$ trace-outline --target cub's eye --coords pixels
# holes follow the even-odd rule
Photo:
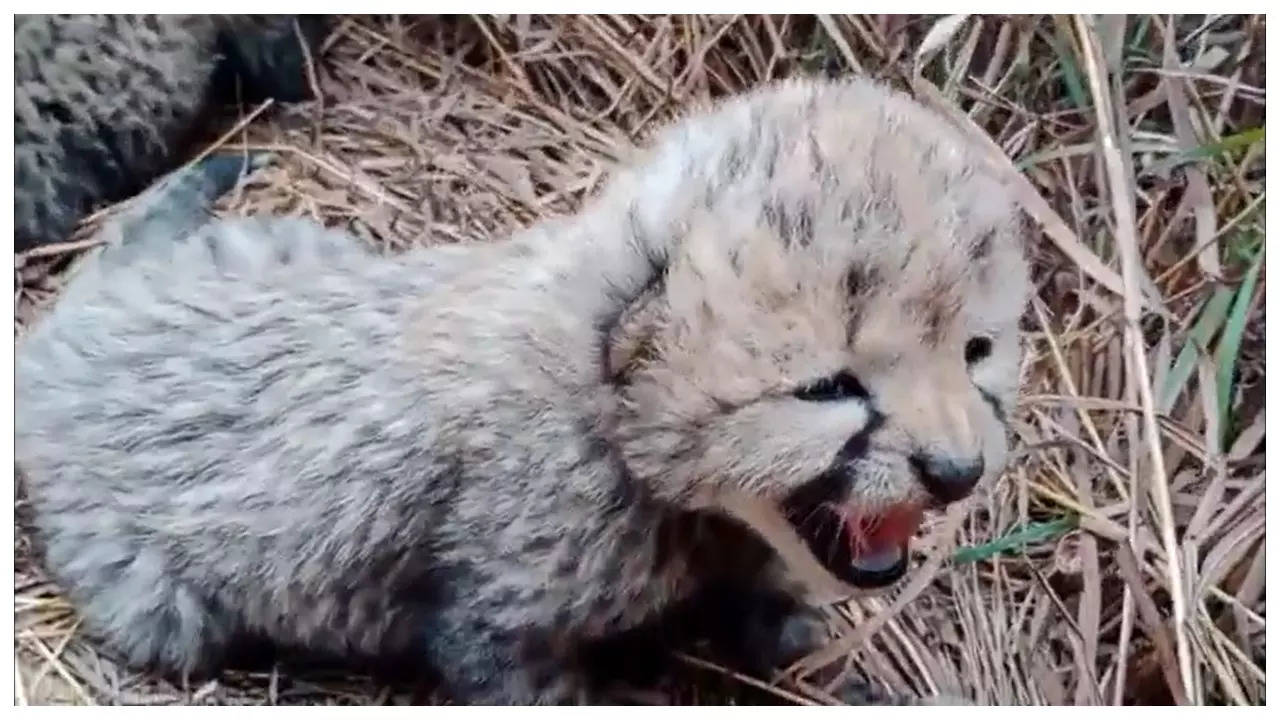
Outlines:
[[[831,376],[820,379],[796,390],[794,394],[798,399],[817,402],[844,400],[854,398],[866,400],[870,396],[865,388],[855,376],[846,371],[841,371]]]
[[[971,365],[981,361],[989,356],[992,350],[992,342],[990,338],[982,336],[977,336],[968,340],[964,349],[964,355],[966,364]]]

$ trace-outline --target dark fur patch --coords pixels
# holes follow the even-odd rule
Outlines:
[[[907,248],[900,263],[900,271],[905,272],[912,260],[918,247],[918,243],[912,242]]]
[[[640,483],[634,478],[617,449],[595,428],[583,426],[583,437],[588,438],[583,453],[584,462],[590,462],[600,458],[606,458],[611,469],[614,482],[609,490],[610,494],[609,503],[610,512],[625,512],[639,504],[648,502],[648,497]]]
[[[898,189],[895,179],[896,171],[886,172],[873,164],[868,167],[866,176],[870,197],[874,199],[876,210],[875,216],[882,225],[880,229],[889,234],[897,234],[902,232],[905,223],[901,206],[898,200]]]
[[[672,650],[694,651],[699,655],[709,655],[717,661],[754,676],[765,676],[788,660],[779,654],[781,630],[786,617],[800,609],[793,599],[764,591],[745,583],[715,582],[636,628],[585,646],[578,660],[587,671],[590,682],[601,690],[618,684],[651,687],[676,670],[669,658]]]
[[[237,87],[247,101],[256,102],[269,98],[285,102],[299,102],[309,99],[311,94],[307,72],[308,59],[327,28],[322,17],[302,15],[296,18],[281,17],[261,20],[252,27],[231,27],[220,30],[217,40],[218,48],[223,61],[215,69],[213,84],[219,96],[230,100],[236,98]]]
[[[817,135],[812,130],[806,135],[807,143],[808,159],[812,174],[817,177],[824,192],[829,195],[835,193],[839,185],[838,173],[825,161]]]
[[[748,158],[742,147],[736,143],[731,143],[725,151],[721,166],[719,176],[727,183],[732,183],[742,177],[748,165]]]
[[[980,234],[969,248],[968,256],[971,261],[978,262],[984,261],[990,257],[993,249],[995,232],[994,228]]]
[[[864,295],[882,283],[882,277],[877,269],[863,265],[854,265],[846,272],[844,281],[847,294],[851,297]]]
[[[653,256],[648,258],[650,265],[650,274],[644,285],[635,293],[627,293],[617,288],[609,291],[614,300],[612,312],[597,319],[596,330],[599,335],[599,350],[601,377],[604,382],[615,386],[624,384],[635,365],[630,362],[616,368],[611,359],[618,329],[637,308],[637,304],[653,300],[662,294],[666,279],[667,263],[665,258]],[[647,357],[644,353],[652,353],[656,348],[641,341],[635,346],[640,353],[632,352],[628,359],[642,361]],[[632,233],[640,243],[638,221],[632,221]],[[629,220],[634,220],[634,207],[628,214]]]
[[[638,246],[642,246],[641,242],[644,237],[642,226],[639,217],[638,204],[634,201],[627,207],[626,218],[626,225],[632,242]]]
[[[777,165],[781,149],[776,139],[767,140],[767,144],[763,151],[762,158],[763,169],[765,178],[772,180],[776,173]]]
[[[844,282],[847,300],[848,323],[846,329],[846,343],[852,345],[856,337],[860,320],[860,308],[864,305],[866,297],[872,293],[884,282],[878,268],[856,265],[849,268],[845,275]]]
[[[937,157],[939,147],[937,143],[931,143],[923,151],[920,162],[921,166],[926,167],[933,165]]]
[[[730,251],[729,258],[729,265],[735,276],[741,277],[742,275],[743,269],[740,249],[735,248]]]
[[[959,312],[960,304],[956,297],[954,280],[939,277],[938,283],[933,292],[927,296],[915,299],[907,303],[907,310],[922,322],[921,341],[929,347],[937,347],[945,330]]]
[[[814,235],[814,221],[812,208],[805,203],[789,204],[784,201],[775,199],[764,204],[761,213],[761,219],[777,232],[787,247],[807,247],[812,243]]]

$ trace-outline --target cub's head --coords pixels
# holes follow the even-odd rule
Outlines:
[[[837,577],[862,587],[892,583],[906,570],[907,544],[926,510],[967,496],[978,482],[1001,472],[1006,456],[1006,416],[1016,396],[1020,353],[1017,325],[1028,292],[1020,222],[1007,190],[983,169],[970,148],[937,117],[908,100],[864,83],[834,85],[796,84],[771,88],[686,120],[660,139],[647,162],[623,177],[637,197],[631,204],[633,232],[651,246],[667,246],[662,267],[627,307],[611,331],[607,365],[618,399],[617,441],[630,472],[662,498],[689,507],[704,507],[724,488],[761,498],[780,508],[819,561]]]

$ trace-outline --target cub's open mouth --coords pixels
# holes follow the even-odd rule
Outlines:
[[[788,519],[820,563],[838,579],[860,588],[876,588],[894,583],[904,575],[908,567],[910,539],[916,534],[923,518],[923,508],[915,504],[905,503],[871,510],[846,503],[822,502],[804,509],[789,509]]]

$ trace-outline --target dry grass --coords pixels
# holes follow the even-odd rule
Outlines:
[[[1043,230],[1032,243],[1038,294],[1028,313],[1024,399],[1014,419],[1015,456],[1003,479],[974,499],[953,540],[944,531],[922,544],[934,558],[894,596],[854,603],[832,612],[832,646],[774,679],[781,701],[828,700],[803,674],[828,660],[844,661],[878,685],[915,694],[961,693],[980,703],[1261,703],[1265,696],[1264,342],[1265,28],[1264,16],[939,18],[879,16],[765,17],[505,17],[446,19],[350,18],[334,30],[317,58],[316,77],[322,101],[263,112],[229,135],[229,145],[272,148],[278,157],[225,202],[223,212],[297,213],[345,228],[389,252],[423,242],[478,242],[541,217],[573,211],[627,145],[688,104],[793,74],[859,72],[887,79],[944,110],[991,151],[991,163],[1015,177],[1024,205]],[[79,632],[75,616],[38,572],[20,534],[16,548],[16,691],[18,703],[220,702],[225,703],[428,701],[357,678],[234,674],[202,688],[175,688],[110,664]],[[96,217],[67,246],[17,260],[17,330],[56,294],[69,260],[91,243]],[[727,678],[694,657],[697,673],[647,696],[664,703],[745,700],[749,680]]]

